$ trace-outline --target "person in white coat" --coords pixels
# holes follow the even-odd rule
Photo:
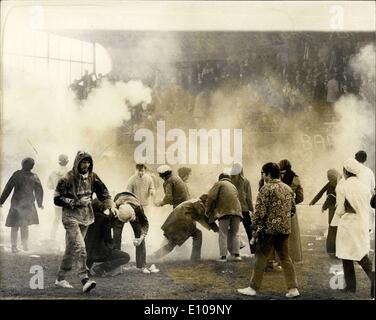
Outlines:
[[[368,256],[370,250],[369,217],[371,208],[370,203],[371,194],[367,187],[361,182],[357,176],[361,170],[360,164],[352,158],[345,161],[343,167],[343,178],[336,188],[337,200],[337,206],[335,214],[336,218],[332,220],[332,225],[338,225],[336,243],[336,256],[342,260],[346,285],[345,291],[356,292],[356,282],[354,266],[354,261],[358,262],[371,281],[372,273],[372,264]]]

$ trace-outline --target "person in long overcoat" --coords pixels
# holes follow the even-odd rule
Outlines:
[[[303,189],[299,178],[293,170],[290,161],[285,159],[278,162],[281,172],[281,181],[288,185],[294,191],[295,197],[295,204],[303,203],[304,197]],[[290,256],[293,262],[302,262],[302,248],[300,235],[300,231],[298,217],[298,212],[292,217],[291,226],[291,231],[289,239],[289,250]]]
[[[372,209],[370,205],[371,194],[367,186],[363,184],[357,176],[361,170],[358,162],[354,159],[350,158],[343,163],[343,171],[344,179],[337,185],[336,192],[337,196],[335,216],[332,220],[332,225],[337,225],[336,252],[336,256],[342,260],[343,267],[346,286],[345,291],[356,292],[356,281],[354,265],[354,261],[357,261],[371,281],[372,279],[372,263],[368,256],[370,249],[370,229],[369,216]]]
[[[29,225],[39,224],[38,214],[35,205],[35,200],[39,208],[43,209],[43,188],[39,178],[36,173],[31,172],[35,163],[34,159],[30,158],[26,158],[21,162],[22,169],[15,172],[8,181],[0,197],[0,206],[2,206],[14,189],[14,191],[11,200],[11,206],[6,221],[6,226],[11,228],[11,240],[12,252],[14,253],[18,252],[17,243],[18,230],[20,229],[21,235],[21,241],[24,251],[28,250]]]

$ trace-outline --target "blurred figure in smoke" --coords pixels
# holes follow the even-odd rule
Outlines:
[[[218,232],[218,227],[215,222],[209,224],[209,220],[205,213],[205,203],[207,199],[207,195],[203,195],[198,199],[192,199],[184,202],[177,206],[170,214],[164,223],[161,228],[164,233],[164,235],[168,242],[165,244],[158,250],[150,256],[150,260],[160,259],[172,251],[176,246],[180,246],[188,240],[188,238],[192,237],[192,247],[191,260],[201,260],[202,233],[196,226],[196,221],[209,230],[213,230],[214,232]]]
[[[116,206],[118,209],[118,219],[115,220],[113,224],[113,231],[115,248],[119,250],[121,249],[122,232],[124,224],[128,222],[130,223],[134,233],[135,238],[133,243],[136,248],[136,267],[144,273],[151,273],[146,267],[146,247],[145,238],[149,230],[149,223],[142,206],[136,196],[129,192],[123,192],[116,195],[114,199]]]
[[[164,189],[165,195],[163,199],[154,203],[158,208],[167,204],[172,205],[174,209],[181,203],[189,199],[189,192],[186,185],[180,177],[172,174],[172,169],[167,165],[161,165],[157,170],[159,175],[164,181],[163,187]]]
[[[188,198],[191,198],[190,187],[189,189],[188,182],[190,175],[191,177],[192,169],[188,167],[182,167],[178,169],[178,175],[186,185],[188,192]]]
[[[38,214],[35,205],[35,200],[37,203],[39,208],[43,209],[43,189],[41,183],[37,174],[31,172],[35,163],[34,159],[30,158],[24,158],[21,163],[22,169],[15,172],[8,181],[0,197],[0,207],[3,205],[14,188],[13,195],[11,199],[11,206],[6,221],[6,226],[11,228],[11,246],[13,254],[18,252],[17,243],[18,230],[20,229],[21,235],[21,241],[24,251],[28,250],[29,225],[39,224]]]
[[[146,214],[148,215],[149,211],[150,198],[154,197],[155,193],[154,183],[150,175],[146,173],[146,168],[145,164],[136,164],[136,173],[131,177],[129,179],[127,183],[126,191],[128,191],[134,194],[140,202]]]
[[[330,225],[335,213],[336,203],[336,192],[335,190],[338,182],[341,178],[341,174],[335,169],[329,169],[327,172],[327,177],[329,182],[326,184],[312,200],[308,205],[312,206],[318,201],[319,201],[325,192],[327,197],[322,207],[321,212],[328,210],[328,232],[326,242],[326,250],[330,257],[335,257],[335,246],[337,230],[337,226],[332,226]]]
[[[106,208],[104,204],[97,199],[93,200],[94,223],[89,226],[85,239],[85,243],[87,252],[87,265],[89,269],[91,268],[92,275],[99,276],[104,276],[109,275],[114,276],[121,273],[121,266],[129,262],[130,258],[129,254],[115,248],[111,234],[111,220],[118,219],[111,214],[106,214]],[[100,262],[100,264],[96,265],[92,268],[92,267],[95,262]]]
[[[48,189],[55,191],[53,190],[55,190],[59,180],[65,176],[68,170],[67,165],[69,161],[67,156],[63,154],[61,154],[58,158],[58,162],[59,166],[56,170],[51,173],[48,179],[47,184]],[[52,223],[50,238],[53,242],[55,240],[57,229],[59,224],[60,224],[62,216],[62,208],[58,206],[54,206],[55,212],[54,219]]]
[[[231,173],[231,180],[237,189],[242,210],[242,214],[243,218],[242,222],[248,238],[248,242],[250,242],[252,238],[252,228],[251,215],[254,211],[252,199],[252,195],[251,186],[248,180],[244,175],[243,168],[241,164],[236,163],[232,166]],[[250,244],[250,250],[251,254],[255,254],[255,248]]]
[[[229,251],[231,255],[227,260],[228,261],[241,261],[241,258],[239,254],[240,244],[239,235],[238,237],[240,223],[242,219],[241,205],[239,200],[238,191],[231,181],[230,175],[223,173],[219,175],[218,180],[210,190],[208,194],[208,198],[206,202],[206,210],[210,223],[218,219],[219,223],[219,240],[220,258],[218,261],[222,262],[226,262],[226,261],[227,251]]]
[[[335,216],[332,221],[332,225],[338,225],[336,244],[336,256],[342,260],[343,267],[346,286],[345,291],[356,292],[356,280],[354,266],[354,261],[357,261],[369,278],[372,279],[372,264],[368,256],[370,250],[369,215],[371,210],[370,201],[371,194],[366,185],[363,184],[358,177],[361,170],[359,163],[354,159],[350,158],[343,163],[343,171],[344,179],[339,183],[336,189],[337,196]]]
[[[78,151],[74,162],[73,169],[66,174],[58,183],[55,192],[54,201],[55,205],[63,207],[62,216],[62,220],[66,233],[66,247],[55,285],[64,288],[73,288],[65,278],[67,272],[72,269],[73,260],[76,258],[78,263],[78,274],[81,280],[83,287],[83,292],[88,292],[96,287],[95,281],[89,279],[89,274],[87,266],[87,254],[84,239],[89,226],[94,222],[94,214],[92,206],[92,197],[94,192],[98,199],[104,203],[105,209],[110,209],[115,216],[117,211],[106,186],[93,171],[93,161],[91,155],[83,151]]]
[[[291,187],[294,192],[295,196],[295,204],[303,203],[304,197],[303,189],[299,178],[292,169],[290,161],[286,159],[279,161],[278,165],[280,166],[281,181]],[[293,262],[302,262],[302,249],[300,235],[300,231],[297,213],[292,216],[291,225],[291,233],[289,237],[289,251],[291,258]]]

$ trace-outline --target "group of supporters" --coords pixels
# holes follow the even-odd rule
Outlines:
[[[255,261],[249,287],[238,289],[238,293],[254,296],[261,287],[264,272],[278,266],[283,269],[288,290],[286,297],[291,298],[299,296],[295,265],[303,260],[297,206],[304,199],[302,185],[289,160],[285,159],[278,163],[268,162],[262,166],[258,193],[254,207],[250,182],[244,175],[242,164],[234,163],[230,171],[220,173],[217,182],[197,198],[192,198],[187,183],[192,170],[186,167],[180,168],[177,176],[167,164],[157,168],[159,178],[147,169],[144,164],[136,164],[136,172],[128,181],[126,189],[112,198],[106,186],[93,170],[93,159],[89,153],[78,151],[71,171],[67,171],[68,156],[59,155],[59,168],[51,174],[48,180],[48,188],[53,189],[56,218],[53,222],[51,236],[53,238],[60,220],[64,226],[66,246],[55,284],[59,287],[72,288],[65,276],[76,261],[83,292],[88,292],[97,286],[93,276],[115,275],[121,273],[122,267],[130,261],[129,253],[122,251],[122,231],[125,223],[130,223],[134,234],[133,244],[136,248],[136,267],[144,273],[152,273],[160,271],[153,265],[147,268],[147,261],[158,261],[192,237],[191,261],[201,260],[202,232],[197,226],[197,222],[206,230],[218,233],[219,257],[218,262],[234,262],[243,261],[240,255],[241,243],[239,231],[241,222],[247,234],[251,256]],[[370,279],[374,276],[374,265],[369,258],[370,244],[370,231],[374,230],[373,216],[375,180],[373,172],[364,165],[368,155],[360,150],[354,157],[343,162],[343,176],[335,169],[328,170],[328,182],[309,204],[313,205],[326,193],[327,197],[321,211],[329,210],[329,227],[327,239],[327,253],[342,260],[347,291],[356,292],[356,282],[353,262],[357,261]],[[43,187],[37,175],[32,172],[35,160],[27,158],[22,161],[22,169],[14,172],[1,194],[0,201],[1,206],[13,191],[10,209],[5,225],[11,228],[11,244],[13,253],[18,253],[17,239],[20,228],[23,250],[28,250],[28,226],[39,223],[35,202],[43,210]],[[149,218],[153,210],[153,205],[158,208],[169,204],[173,209],[161,227],[165,239],[160,248],[148,256],[146,250],[149,228]],[[163,199],[156,199],[156,186],[162,178],[164,195]]]

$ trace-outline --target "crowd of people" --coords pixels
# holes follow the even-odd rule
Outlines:
[[[313,45],[315,36],[296,36],[286,50],[284,43],[288,40],[273,40],[273,45],[268,46],[268,52],[260,51],[255,48],[243,50],[241,55],[229,55],[217,60],[210,59],[190,62],[189,63],[177,62],[167,71],[160,70],[157,65],[149,65],[155,74],[152,80],[145,78],[146,84],[153,89],[151,104],[142,103],[130,107],[131,119],[124,121],[123,129],[132,133],[140,127],[153,128],[157,120],[161,118],[176,123],[182,128],[192,126],[192,116],[195,126],[206,127],[218,112],[218,104],[226,100],[225,112],[236,110],[238,126],[261,132],[277,132],[282,130],[285,119],[300,116],[305,124],[301,127],[311,127],[312,123],[334,122],[339,120],[334,110],[334,105],[342,96],[351,94],[370,102],[374,101],[374,90],[368,90],[374,83],[371,73],[362,77],[352,68],[352,60],[359,52],[362,42],[352,43],[351,38],[332,37],[323,40],[319,47]],[[85,99],[92,88],[98,85],[91,79],[96,77],[85,74],[79,82],[83,86],[77,86],[80,98]],[[105,75],[109,81],[128,81],[125,77],[114,74]],[[292,54],[291,47],[296,49]]]
[[[159,166],[156,173],[148,171],[145,164],[136,164],[136,173],[128,180],[126,189],[112,198],[105,184],[93,170],[94,164],[90,154],[79,150],[70,171],[65,170],[69,160],[65,155],[58,156],[59,168],[49,176],[48,187],[54,189],[55,214],[60,218],[66,233],[66,247],[55,283],[56,287],[69,288],[73,287],[66,279],[67,272],[71,270],[75,260],[83,292],[88,292],[96,287],[95,276],[117,275],[130,260],[130,255],[122,249],[123,225],[130,222],[134,235],[133,244],[136,248],[136,267],[144,273],[160,272],[154,265],[147,267],[147,261],[156,262],[166,256],[177,246],[182,246],[189,238],[193,239],[191,261],[201,260],[202,240],[202,231],[196,227],[198,222],[206,230],[218,233],[219,256],[217,262],[241,262],[239,228],[241,221],[248,236],[250,255],[255,261],[249,287],[237,290],[241,294],[255,296],[261,287],[264,272],[279,264],[284,271],[287,289],[286,297],[293,298],[300,295],[295,265],[304,261],[302,253],[299,224],[299,205],[304,199],[303,187],[289,160],[283,159],[278,163],[268,162],[262,166],[258,192],[254,206],[250,183],[244,174],[242,164],[234,163],[230,170],[220,173],[217,182],[209,188],[201,187],[199,198],[192,198],[187,182],[192,170],[187,167],[181,167],[176,175],[168,164]],[[327,240],[327,253],[331,256],[342,260],[346,286],[345,291],[356,292],[356,281],[354,269],[354,261],[358,262],[372,282],[372,294],[374,298],[374,256],[373,265],[369,257],[370,249],[370,231],[374,230],[375,180],[374,172],[364,165],[368,157],[365,151],[358,151],[354,157],[343,162],[343,178],[335,168],[328,171],[328,182],[309,204],[314,205],[326,191],[327,197],[321,211],[329,210],[329,230]],[[27,158],[22,161],[22,169],[15,172],[9,180],[1,194],[0,201],[2,206],[13,190],[10,209],[5,225],[11,228],[11,245],[13,254],[19,252],[17,237],[20,228],[23,251],[28,249],[28,226],[39,223],[35,202],[43,209],[43,188],[37,174],[33,173],[34,159]],[[165,240],[157,251],[147,255],[145,241],[154,241],[149,236],[149,219],[155,207],[162,207],[170,204],[172,210],[161,227]],[[157,199],[156,187],[160,178],[163,182],[163,199]],[[56,231],[55,221],[51,228]]]
[[[88,70],[85,70],[84,75],[79,79],[75,79],[71,85],[70,84],[69,88],[74,94],[76,99],[79,101],[86,99],[91,91],[95,88],[100,88],[104,78],[102,74],[100,73],[97,74],[93,72],[89,74]]]

